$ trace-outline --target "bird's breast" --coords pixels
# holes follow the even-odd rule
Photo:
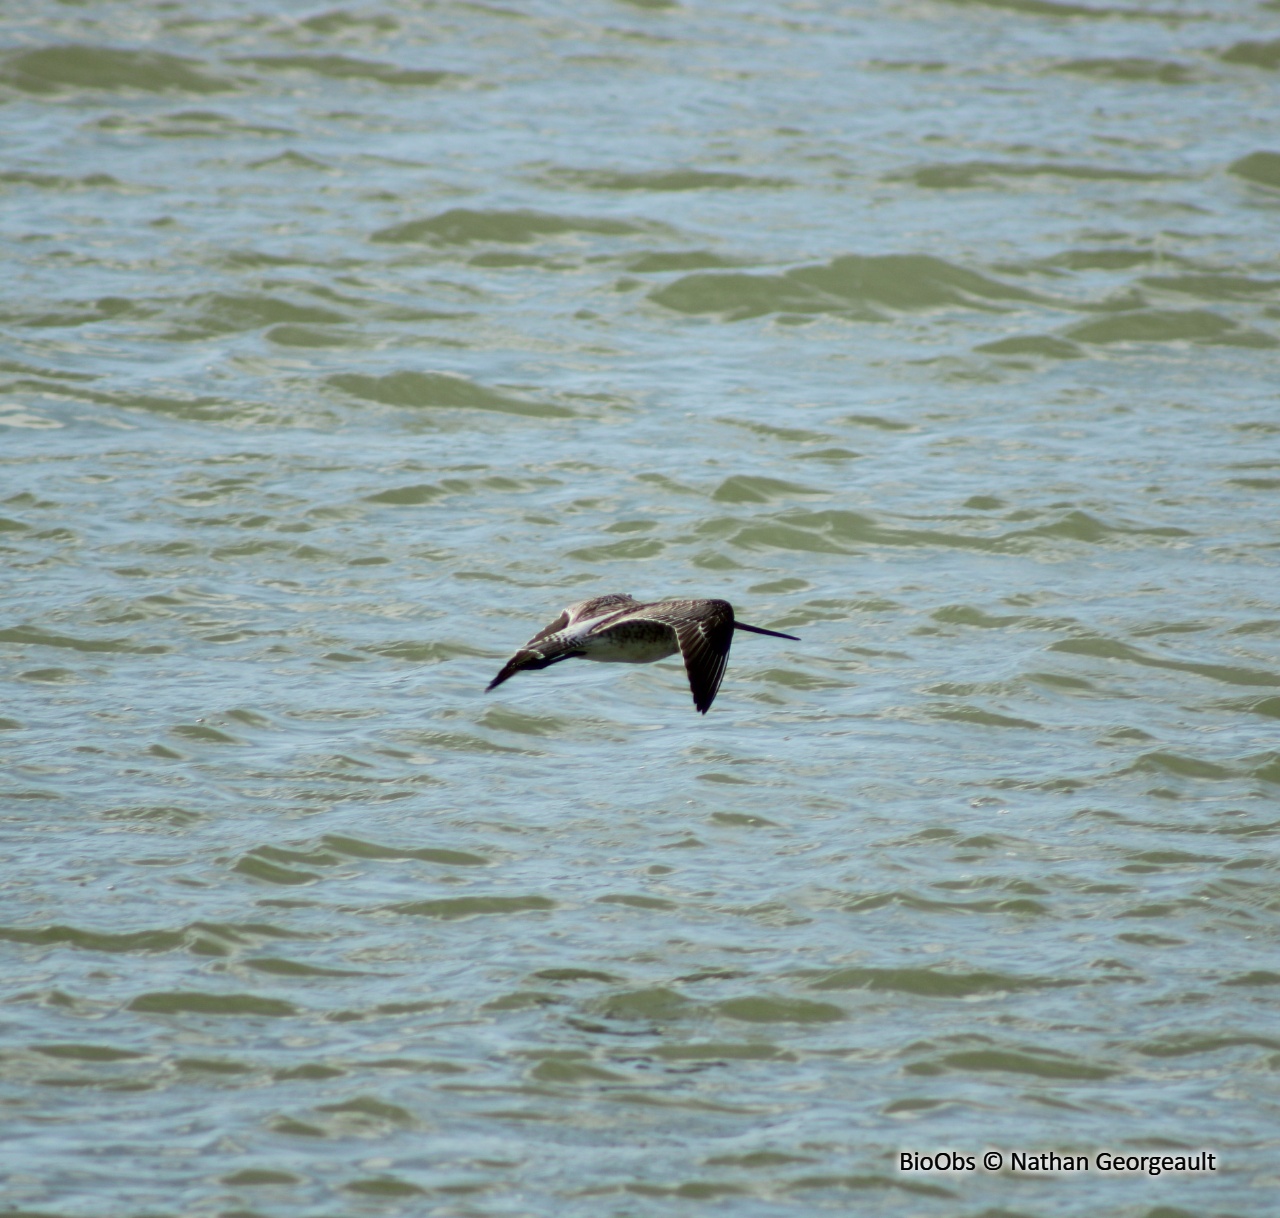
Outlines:
[[[599,662],[634,663],[650,663],[673,655],[680,651],[675,631],[662,623],[641,621],[615,624],[593,633],[583,640],[585,658]]]

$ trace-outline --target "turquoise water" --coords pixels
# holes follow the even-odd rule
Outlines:
[[[0,18],[2,329],[0,360],[0,737],[3,1169],[10,1211],[44,1216],[778,1214],[1267,1216],[1277,1190],[1280,533],[1278,34],[1274,5],[1098,2],[394,4],[330,8],[233,0],[80,6],[43,0]],[[745,621],[799,635],[800,643],[740,634],[711,714],[695,714],[681,666],[564,665],[483,691],[509,654],[569,602],[610,592],[729,598]],[[1095,1158],[1203,1151],[1215,1170],[1115,1173]],[[903,1171],[902,1153],[1002,1154],[1000,1170]],[[1088,1170],[1016,1168],[1013,1152],[1089,1155]]]

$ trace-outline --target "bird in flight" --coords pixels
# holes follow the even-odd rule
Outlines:
[[[736,622],[732,605],[719,599],[678,599],[640,603],[628,594],[607,594],[572,604],[521,647],[486,688],[490,691],[522,670],[540,669],[576,657],[600,662],[649,663],[680,653],[684,662],[696,710],[706,714],[721,684],[735,630],[799,641],[795,636]]]

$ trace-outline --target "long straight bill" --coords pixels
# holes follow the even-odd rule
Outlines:
[[[798,637],[783,633],[749,625],[739,622],[734,622],[735,629],[746,631],[763,635],[788,639],[794,641],[801,641]]]

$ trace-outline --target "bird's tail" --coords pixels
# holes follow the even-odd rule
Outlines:
[[[798,637],[775,631],[749,625],[735,621],[734,626],[735,629],[773,637],[777,637],[787,639],[794,641],[801,641]]]

